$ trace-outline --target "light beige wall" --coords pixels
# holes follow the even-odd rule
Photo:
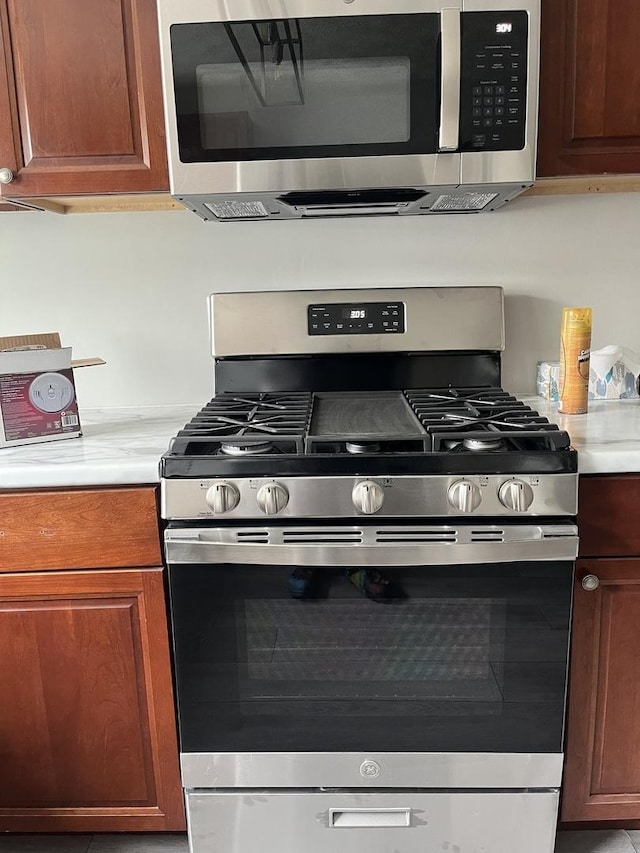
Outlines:
[[[58,330],[77,356],[102,355],[109,364],[79,372],[77,379],[81,406],[204,402],[212,391],[212,363],[209,353],[205,295],[215,290],[421,285],[498,284],[506,289],[507,348],[504,358],[504,386],[515,392],[533,389],[536,360],[557,358],[560,310],[563,305],[591,305],[594,310],[594,347],[616,342],[640,350],[640,194],[522,199],[507,211],[481,216],[413,217],[216,225],[202,222],[187,212],[73,215],[0,214],[0,335]]]

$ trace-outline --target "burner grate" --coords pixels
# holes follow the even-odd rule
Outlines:
[[[569,435],[528,406],[497,387],[480,388],[442,389],[406,391],[405,395],[418,419],[431,439],[431,451],[436,452],[495,452],[499,450],[521,452],[566,450],[570,445]]]
[[[234,448],[242,448],[242,455],[251,455],[251,446],[256,445],[256,453],[265,455],[265,445],[269,444],[268,454],[294,454],[303,452],[304,440],[311,414],[312,404],[312,393],[250,393],[238,395],[226,393],[215,397],[177,434],[172,452],[184,455],[211,455],[224,454],[233,455]]]
[[[212,476],[218,472],[229,474],[251,470],[252,475],[292,473],[365,472],[370,476],[420,470],[493,472],[496,468],[512,471],[539,470],[542,455],[571,450],[569,435],[501,388],[488,386],[380,392],[223,393],[213,398],[172,440],[165,469],[191,475]],[[546,467],[563,466],[562,458],[552,463],[547,457]],[[363,452],[352,453],[354,444]]]

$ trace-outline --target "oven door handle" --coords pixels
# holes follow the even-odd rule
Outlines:
[[[380,565],[386,566],[475,565],[495,563],[554,561],[575,561],[578,549],[577,527],[570,525],[541,525],[513,533],[502,541],[482,539],[482,530],[468,530],[471,541],[416,541],[415,531],[407,531],[403,538],[381,530],[372,531],[368,541],[359,541],[354,538],[349,541],[335,542],[328,538],[304,538],[303,533],[294,541],[272,541],[287,535],[282,528],[257,530],[255,536],[263,536],[259,541],[228,541],[237,530],[221,528],[186,532],[169,530],[165,532],[166,557],[169,564],[228,564],[344,567]]]

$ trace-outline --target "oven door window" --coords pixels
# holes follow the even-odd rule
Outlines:
[[[217,23],[176,24],[171,27],[172,60],[181,162],[213,162],[435,153],[439,114],[439,14],[406,14],[396,15],[310,18]]]
[[[287,566],[187,565],[169,567],[182,752],[405,751],[561,753],[573,566],[569,563],[519,563],[452,567],[368,568],[367,573],[333,568],[309,570]]]

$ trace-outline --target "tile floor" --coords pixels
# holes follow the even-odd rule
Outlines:
[[[558,834],[555,853],[640,853],[640,831],[634,830],[595,830],[590,831],[562,832]]]
[[[9,836],[0,836],[0,853],[188,853],[188,844],[185,836],[181,835],[99,835],[57,836],[53,835]],[[555,853],[640,853],[640,831],[604,830],[600,831],[559,832]]]

